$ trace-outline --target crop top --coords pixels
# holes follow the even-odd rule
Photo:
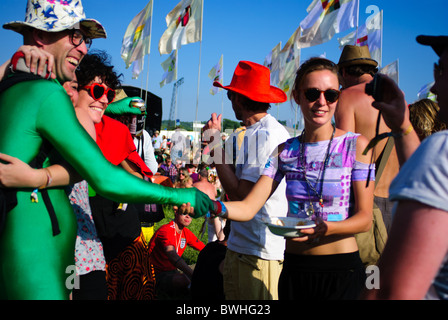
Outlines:
[[[370,169],[372,180],[374,179],[374,164],[367,164],[356,161],[356,144],[359,134],[348,132],[346,134],[334,138],[330,148],[329,160],[324,179],[322,192],[324,208],[321,218],[325,221],[342,221],[349,217],[354,204],[350,196],[352,181],[366,181]],[[286,195],[288,202],[288,216],[303,218],[309,218],[306,212],[311,203],[314,209],[315,214],[322,211],[319,204],[319,197],[309,188],[305,179],[300,157],[300,142],[297,136],[286,141],[283,149],[278,156],[273,152],[266,165],[263,174],[279,182],[286,176]],[[305,144],[306,166],[306,177],[316,191],[320,192],[322,175],[321,169],[323,165],[329,140]]]

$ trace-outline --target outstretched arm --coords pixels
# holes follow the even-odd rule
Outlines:
[[[224,217],[234,221],[247,221],[251,220],[267,201],[271,195],[277,188],[279,183],[275,180],[267,176],[261,176],[260,178],[247,195],[242,201],[236,201],[224,202],[227,209],[227,216]]]

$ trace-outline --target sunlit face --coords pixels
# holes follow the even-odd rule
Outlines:
[[[437,96],[437,101],[439,105],[440,109],[438,116],[439,119],[446,124],[448,124],[448,46],[442,54],[437,64],[434,69],[434,77],[435,83],[431,90]]]
[[[299,104],[303,114],[305,122],[314,126],[320,126],[330,122],[334,114],[337,103],[337,101],[331,103],[326,100],[324,93],[320,93],[319,99],[311,103],[305,96],[305,90],[313,88],[323,91],[330,89],[339,90],[339,81],[337,75],[328,70],[320,70],[318,71],[314,71],[305,76],[301,87],[296,98],[296,102]]]
[[[43,44],[43,49],[50,53],[54,56],[55,62],[54,70],[60,83],[64,83],[73,79],[75,71],[84,56],[87,54],[88,50],[84,42],[77,46],[72,43],[70,33],[66,31],[55,33],[46,32],[42,34],[48,38],[47,44]]]
[[[182,226],[185,227],[189,226],[191,224],[192,218],[187,214],[184,215],[182,214],[177,213],[176,215],[177,223]]]
[[[98,100],[96,100],[90,95],[89,90],[83,88],[79,88],[79,95],[78,102],[76,106],[78,108],[84,109],[90,117],[94,123],[100,123],[102,118],[109,103],[106,95],[104,95]],[[107,88],[109,87],[103,82],[101,78],[97,76],[94,80],[89,83],[89,86],[95,83],[103,84]]]

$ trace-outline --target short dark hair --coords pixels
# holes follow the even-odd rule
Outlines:
[[[271,107],[269,103],[255,101],[250,99],[247,97],[241,94],[239,94],[241,98],[241,104],[243,105],[246,110],[254,112],[266,112]]]
[[[102,79],[105,84],[110,88],[116,90],[121,87],[121,82],[120,78],[124,75],[115,73],[114,67],[111,64],[111,57],[104,51],[93,51],[95,52],[90,52],[82,59],[80,64],[76,71],[77,80],[80,88],[86,86],[98,76]]]

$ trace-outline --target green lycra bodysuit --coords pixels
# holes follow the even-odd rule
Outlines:
[[[103,156],[99,148],[78,122],[71,101],[62,86],[55,80],[34,80],[16,84],[0,95],[0,152],[16,157],[28,163],[38,154],[43,138],[50,142],[56,152],[63,158],[99,193],[118,202],[169,203],[178,205],[189,202],[195,207],[196,217],[206,214],[214,206],[208,196],[195,189],[172,189],[149,183],[137,178],[108,162]],[[48,191],[55,210],[61,233],[53,237],[51,220],[40,193],[38,202],[32,202],[30,197],[32,189],[20,189],[17,193],[18,205],[7,214],[5,228],[0,237],[0,299],[67,299],[70,294],[65,282],[70,275],[68,267],[74,265],[74,249],[77,225],[74,214],[63,187],[50,187]],[[46,166],[53,164],[51,159],[47,159]]]

